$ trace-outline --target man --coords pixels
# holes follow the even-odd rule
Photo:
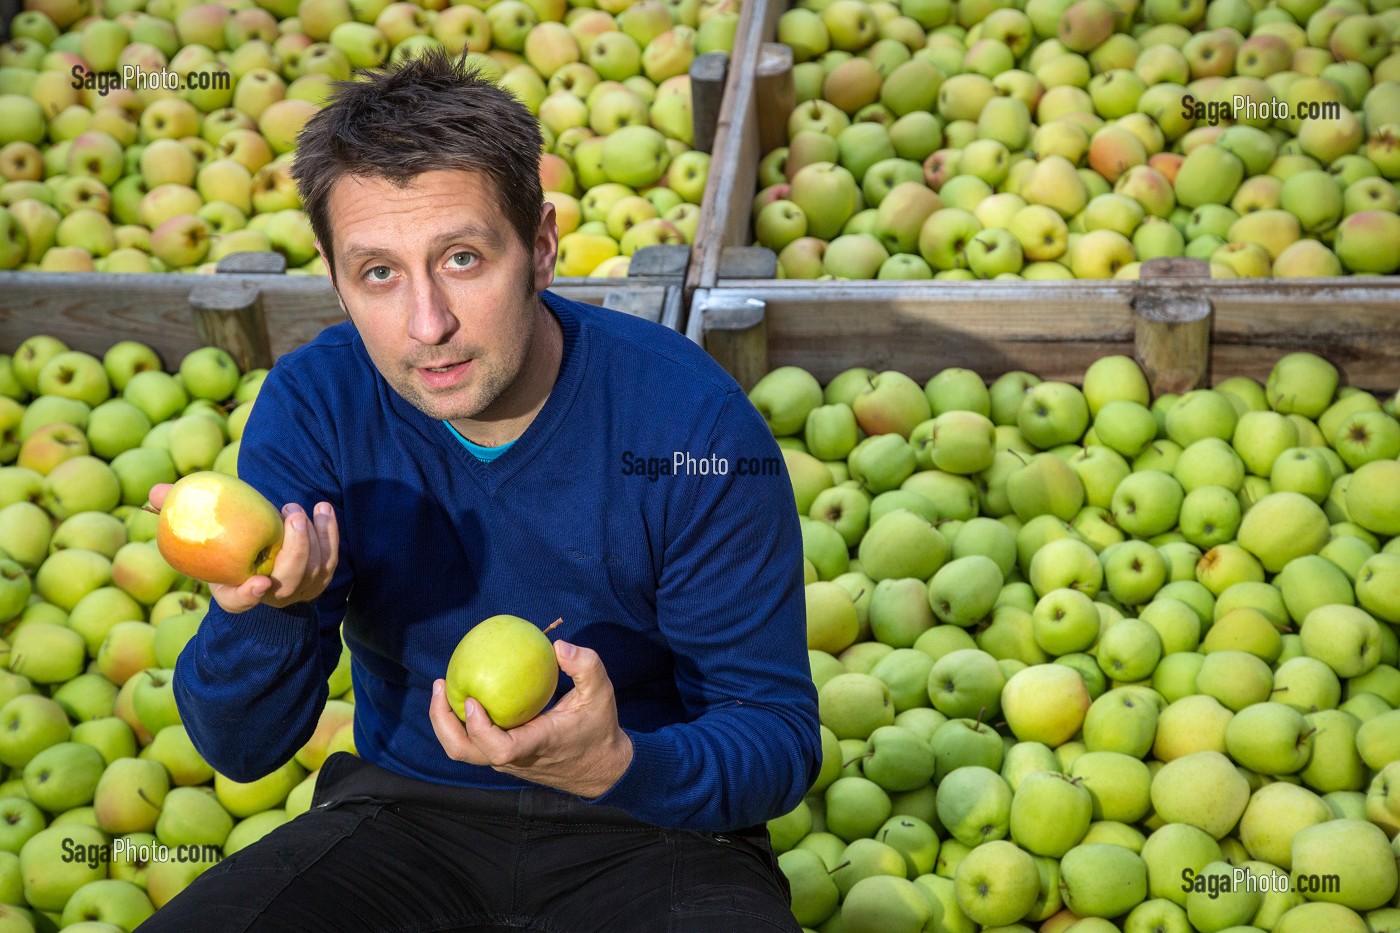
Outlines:
[[[797,929],[762,823],[796,805],[815,777],[821,749],[806,654],[800,536],[787,480],[773,438],[738,386],[699,349],[666,328],[549,294],[558,243],[553,210],[539,192],[539,127],[514,99],[439,53],[343,87],[302,133],[294,173],[348,321],[281,359],[266,379],[242,440],[239,473],[283,509],[286,539],[271,576],[212,588],[215,604],[179,660],[174,687],[185,726],[211,765],[237,781],[255,780],[286,762],[313,732],[343,635],[352,653],[358,758],[336,754],[322,767],[311,811],[212,868],[143,927],[147,931],[716,931]],[[563,676],[556,702],[533,721],[505,732],[470,698],[459,715],[448,706],[441,681],[454,646],[474,623],[504,612],[544,625],[562,616],[554,645]]]

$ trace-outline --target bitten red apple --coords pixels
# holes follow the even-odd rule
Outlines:
[[[208,583],[238,585],[255,575],[270,573],[283,541],[283,521],[278,509],[250,485],[232,476],[210,471],[199,471],[183,477],[170,488],[160,511],[156,542],[163,558],[179,572]]]

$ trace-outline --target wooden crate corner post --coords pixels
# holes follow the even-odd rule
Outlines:
[[[728,52],[716,51],[697,56],[692,62],[690,70],[694,135],[693,148],[699,151],[709,153],[713,150],[724,92],[729,59]]]
[[[789,46],[769,41],[761,46],[755,73],[755,91],[761,156],[788,144],[788,124],[796,103],[795,88],[793,76],[794,56]]]
[[[697,291],[692,302],[689,336],[700,343],[713,358],[748,392],[769,369],[766,324],[766,302],[732,290],[707,289]]]
[[[1209,265],[1201,260],[1177,258],[1147,260],[1142,266],[1139,285],[1132,300],[1135,336],[1135,355],[1145,372],[1154,397],[1163,393],[1181,393],[1209,384],[1209,376],[1213,306],[1204,289],[1209,284]]]
[[[260,290],[254,282],[223,274],[252,272],[267,273],[285,271],[285,259],[278,253],[232,254],[221,261],[215,275],[203,278],[190,290],[189,301],[196,332],[203,343],[219,346],[229,352],[242,370],[270,367],[273,363]]]

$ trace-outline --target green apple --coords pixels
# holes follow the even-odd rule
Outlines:
[[[959,864],[954,875],[955,890],[959,906],[967,917],[977,923],[992,926],[1014,923],[1027,915],[1034,906],[1040,891],[1040,874],[1033,859],[1021,848],[1003,840],[994,840],[975,847]]]
[[[1306,765],[1312,753],[1313,730],[1300,711],[1291,706],[1276,702],[1255,703],[1238,711],[1226,729],[1226,751],[1237,763],[1253,771],[1273,776],[1296,773]]]
[[[1003,714],[1012,733],[1020,742],[1040,742],[1051,747],[1056,747],[1071,739],[1080,729],[1090,704],[1089,694],[1084,681],[1077,671],[1064,665],[1038,664],[1017,672],[1007,679],[1001,698]]]
[[[1079,916],[1111,918],[1125,914],[1146,898],[1148,886],[1146,865],[1138,854],[1122,846],[1089,842],[1070,849],[1061,860],[1061,890],[1066,906]]]
[[[1151,787],[1152,806],[1161,818],[1168,821],[1186,823],[1201,829],[1217,839],[1223,838],[1236,825],[1244,811],[1250,796],[1249,784],[1224,755],[1214,751],[1200,751],[1168,761],[1152,778]]]
[[[804,370],[797,367],[780,367],[765,375],[749,393],[750,400],[763,416],[776,437],[793,435],[802,430],[811,411],[822,404],[822,390],[820,384]]]
[[[1380,827],[1364,821],[1341,819],[1301,828],[1292,839],[1292,870],[1294,878],[1326,875],[1339,876],[1338,890],[1304,890],[1305,896],[1313,900],[1340,904],[1358,910],[1368,910],[1383,906],[1393,897],[1397,887],[1396,862]]]
[[[1011,839],[1028,852],[1058,858],[1078,844],[1088,830],[1092,816],[1092,798],[1087,790],[1067,776],[1055,771],[1039,771],[1026,776],[1014,793],[1009,823]]]
[[[1199,875],[1208,864],[1223,859],[1220,845],[1207,833],[1190,824],[1173,822],[1163,825],[1151,833],[1143,845],[1140,855],[1147,868],[1150,897],[1164,899],[1184,908],[1187,900],[1187,892],[1183,890],[1182,879]]]
[[[1400,535],[1400,495],[1391,484],[1400,478],[1400,462],[1392,460],[1380,460],[1363,464],[1353,473],[1345,492],[1346,509],[1356,523],[1371,532],[1388,536]]]
[[[106,877],[109,858],[107,836],[95,827],[77,824],[50,826],[25,841],[19,853],[25,901],[36,910],[60,911],[74,893],[88,883]]]
[[[1325,359],[1307,351],[1284,355],[1274,365],[1266,383],[1267,398],[1272,409],[1284,413],[1298,413],[1310,418],[1317,418],[1332,402],[1339,379],[1336,367]]]
[[[960,768],[974,765],[1000,771],[1004,764],[1005,748],[1000,737],[991,727],[974,719],[961,718],[948,720],[938,727],[928,742],[934,754],[935,761],[934,782],[940,782],[945,775]]]
[[[997,839],[1004,839],[1008,832],[1011,806],[1013,796],[1009,786],[995,771],[979,766],[967,766],[952,771],[940,780],[937,801],[937,812],[940,823],[957,841],[972,847]]]
[[[1106,692],[1093,702],[1085,718],[1083,729],[1083,740],[1088,751],[1113,751],[1142,758],[1151,750],[1156,730],[1158,711],[1156,706],[1132,690],[1120,688]]]
[[[1340,677],[1352,677],[1365,674],[1379,664],[1381,636],[1379,624],[1368,612],[1349,605],[1333,604],[1317,607],[1307,614],[1300,629],[1303,649],[1308,655],[1324,662]]]
[[[1238,538],[1240,545],[1256,556],[1267,571],[1276,573],[1295,558],[1316,553],[1327,543],[1330,532],[1328,519],[1319,505],[1300,493],[1284,491],[1268,494],[1245,513],[1239,527]]]

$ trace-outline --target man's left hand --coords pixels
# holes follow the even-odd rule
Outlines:
[[[554,647],[560,669],[572,679],[575,687],[554,706],[521,726],[505,731],[495,725],[475,698],[465,699],[465,724],[449,706],[443,680],[435,680],[429,713],[436,736],[450,758],[487,767],[585,798],[596,798],[611,788],[630,766],[633,751],[630,737],[620,728],[612,684],[596,651],[556,640]]]

